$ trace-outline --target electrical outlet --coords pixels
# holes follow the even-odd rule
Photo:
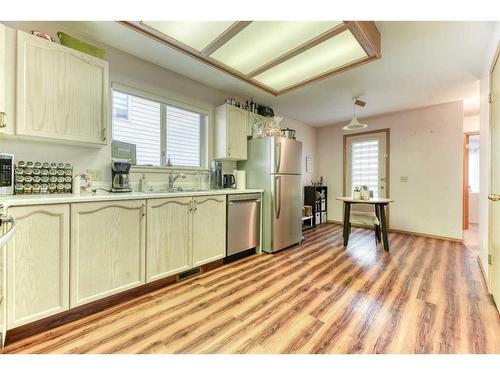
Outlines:
[[[101,171],[98,169],[87,169],[87,173],[92,176],[92,180],[95,181],[101,181]]]
[[[404,182],[404,183],[408,182],[408,176],[401,176],[400,178],[400,182]]]

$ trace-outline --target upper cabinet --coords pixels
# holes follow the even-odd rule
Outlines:
[[[16,99],[17,135],[99,145],[106,144],[108,116],[109,94],[108,62],[20,31],[17,31],[17,72]]]
[[[6,127],[6,111],[7,113],[6,104],[6,29],[5,25],[0,23],[0,132],[2,132],[2,129]]]
[[[216,108],[215,119],[215,159],[224,160],[247,160],[247,138],[248,112],[240,108],[228,104],[224,104]]]

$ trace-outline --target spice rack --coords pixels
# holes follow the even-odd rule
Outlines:
[[[15,171],[15,177],[14,194],[18,195],[25,194],[59,194],[72,192],[72,184],[73,168],[71,164],[67,163],[57,163],[24,161],[20,161],[16,164]]]

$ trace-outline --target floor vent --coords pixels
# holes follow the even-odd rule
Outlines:
[[[178,274],[177,279],[177,281],[180,281],[192,276],[197,275],[201,273],[201,269],[200,267],[196,267],[185,272]]]

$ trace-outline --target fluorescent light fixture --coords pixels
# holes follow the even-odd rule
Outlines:
[[[274,67],[254,77],[254,79],[271,88],[277,90],[282,90],[288,87],[341,67],[349,63],[367,56],[366,53],[355,38],[348,30]]]
[[[202,51],[206,47],[234,23],[234,21],[143,21],[142,23],[147,26],[158,31],[167,36],[176,40],[181,43],[198,51]]]
[[[216,51],[210,55],[210,57],[244,74],[248,74],[275,59],[300,46],[314,38],[343,23],[340,21],[323,21],[319,22],[309,21],[255,21],[241,31]]]

